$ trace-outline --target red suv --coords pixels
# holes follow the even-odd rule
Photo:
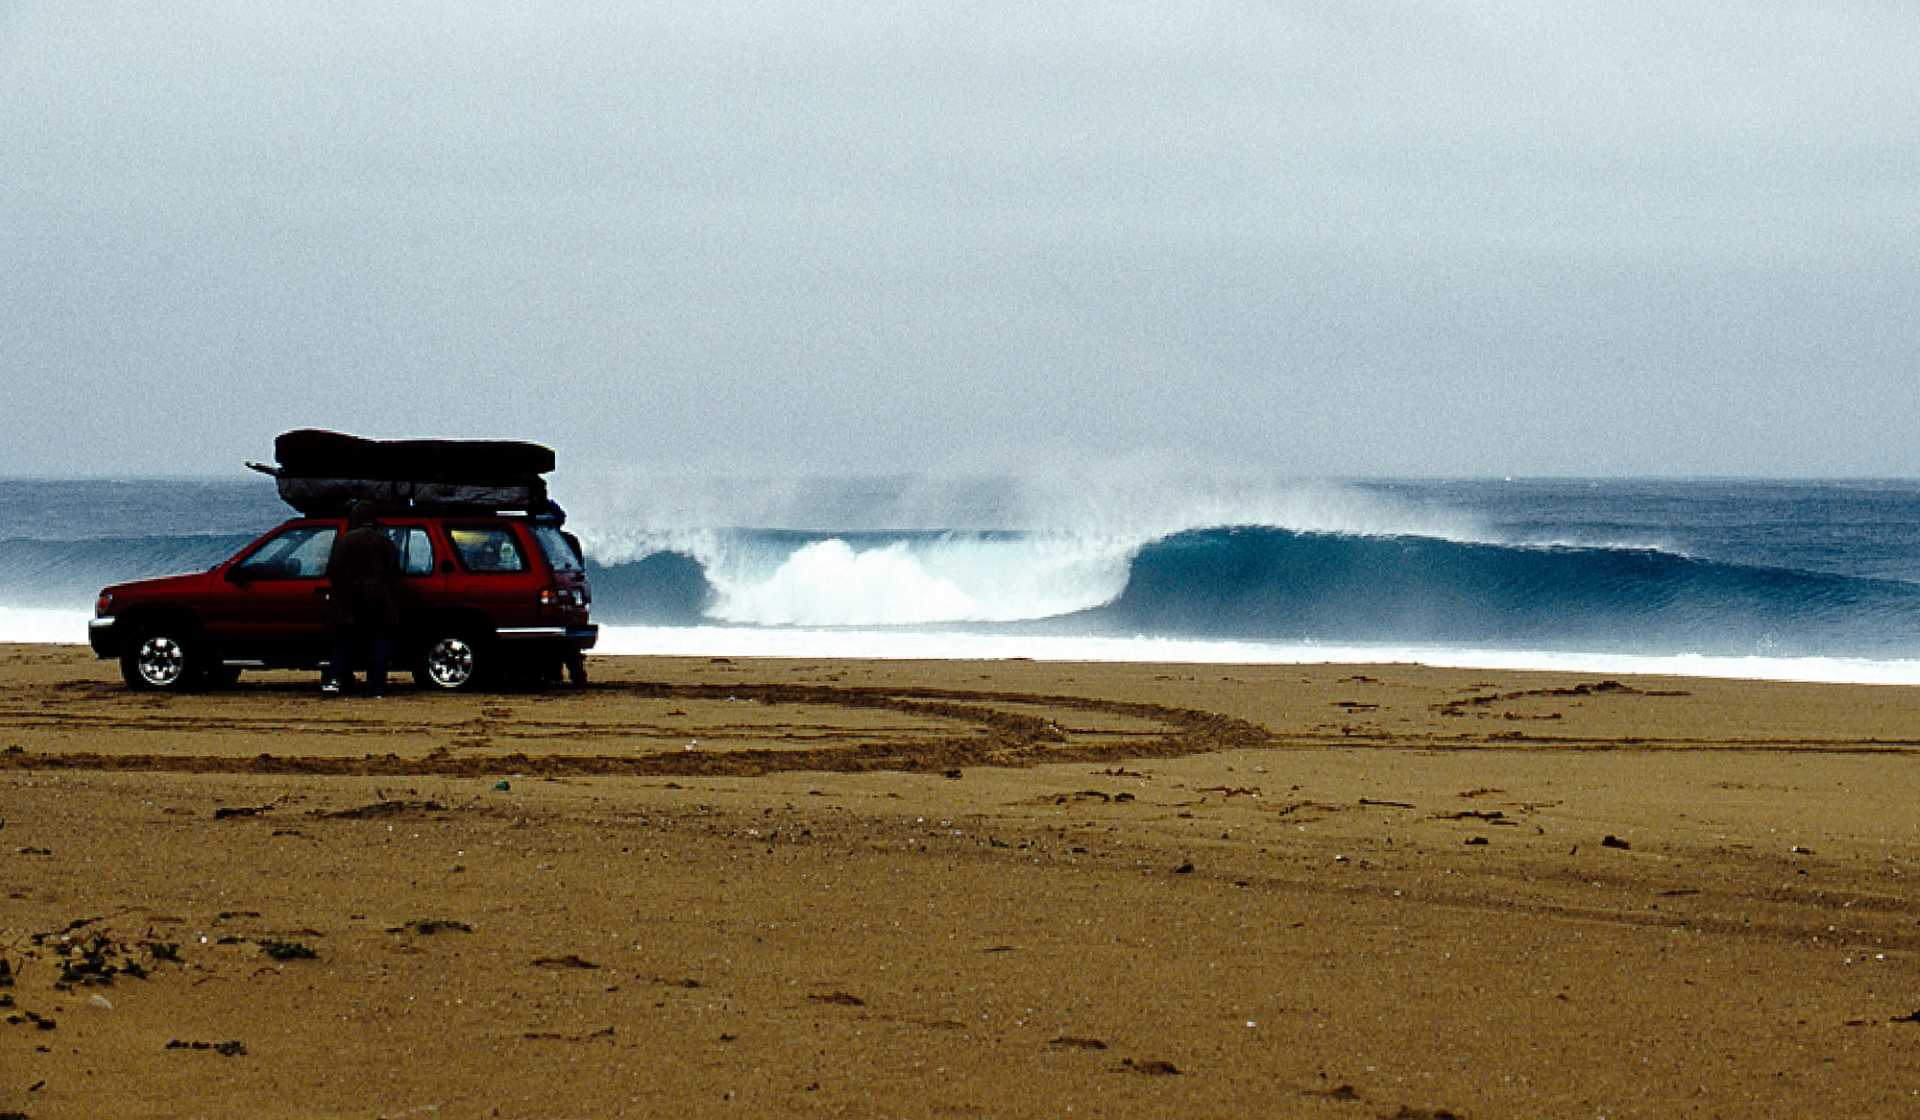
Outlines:
[[[421,687],[461,690],[498,679],[514,669],[557,680],[562,666],[596,644],[597,627],[589,622],[590,591],[579,550],[549,517],[402,512],[382,517],[380,526],[398,545],[402,559],[401,624],[392,645],[395,664],[410,669]],[[150,579],[107,587],[100,595],[89,633],[92,649],[102,658],[118,658],[126,684],[138,690],[181,690],[232,683],[245,668],[313,669],[322,665],[329,654],[327,568],[334,539],[345,527],[345,518],[307,517],[287,522],[208,572]]]

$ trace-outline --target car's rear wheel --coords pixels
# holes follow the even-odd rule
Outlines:
[[[482,645],[472,636],[462,633],[448,633],[430,640],[414,673],[416,680],[421,686],[451,691],[475,688],[481,684],[490,668],[490,658]]]
[[[183,691],[201,684],[203,672],[199,638],[184,627],[165,624],[146,628],[137,633],[124,649],[120,661],[123,678],[130,688],[143,691]]]

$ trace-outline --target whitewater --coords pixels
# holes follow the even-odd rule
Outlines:
[[[1066,477],[1055,479],[703,479],[608,471],[554,477],[553,488],[587,550],[604,653],[748,657],[1012,658],[1207,663],[1396,663],[1877,683],[1920,683],[1920,485],[1902,482],[1523,480],[1297,483],[1245,478]],[[0,481],[0,641],[80,643],[97,589],[114,581],[213,565],[289,515],[264,479]]]

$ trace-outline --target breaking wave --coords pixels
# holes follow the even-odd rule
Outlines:
[[[607,621],[689,625],[713,622],[752,626],[855,627],[1027,623],[1067,632],[1229,640],[1455,644],[1714,654],[1909,656],[1920,654],[1920,587],[1911,583],[1716,562],[1650,549],[1509,545],[1405,536],[1372,537],[1257,527],[1195,529],[1142,543],[1048,535],[944,535],[921,538],[736,534],[693,552],[663,552],[596,572],[597,610]]]

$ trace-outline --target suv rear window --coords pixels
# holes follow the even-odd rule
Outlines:
[[[518,572],[527,570],[527,559],[515,534],[506,526],[468,526],[450,528],[449,535],[462,564],[468,570],[474,572]]]
[[[583,561],[579,551],[567,534],[552,526],[540,525],[533,527],[535,537],[552,571],[583,571]]]

